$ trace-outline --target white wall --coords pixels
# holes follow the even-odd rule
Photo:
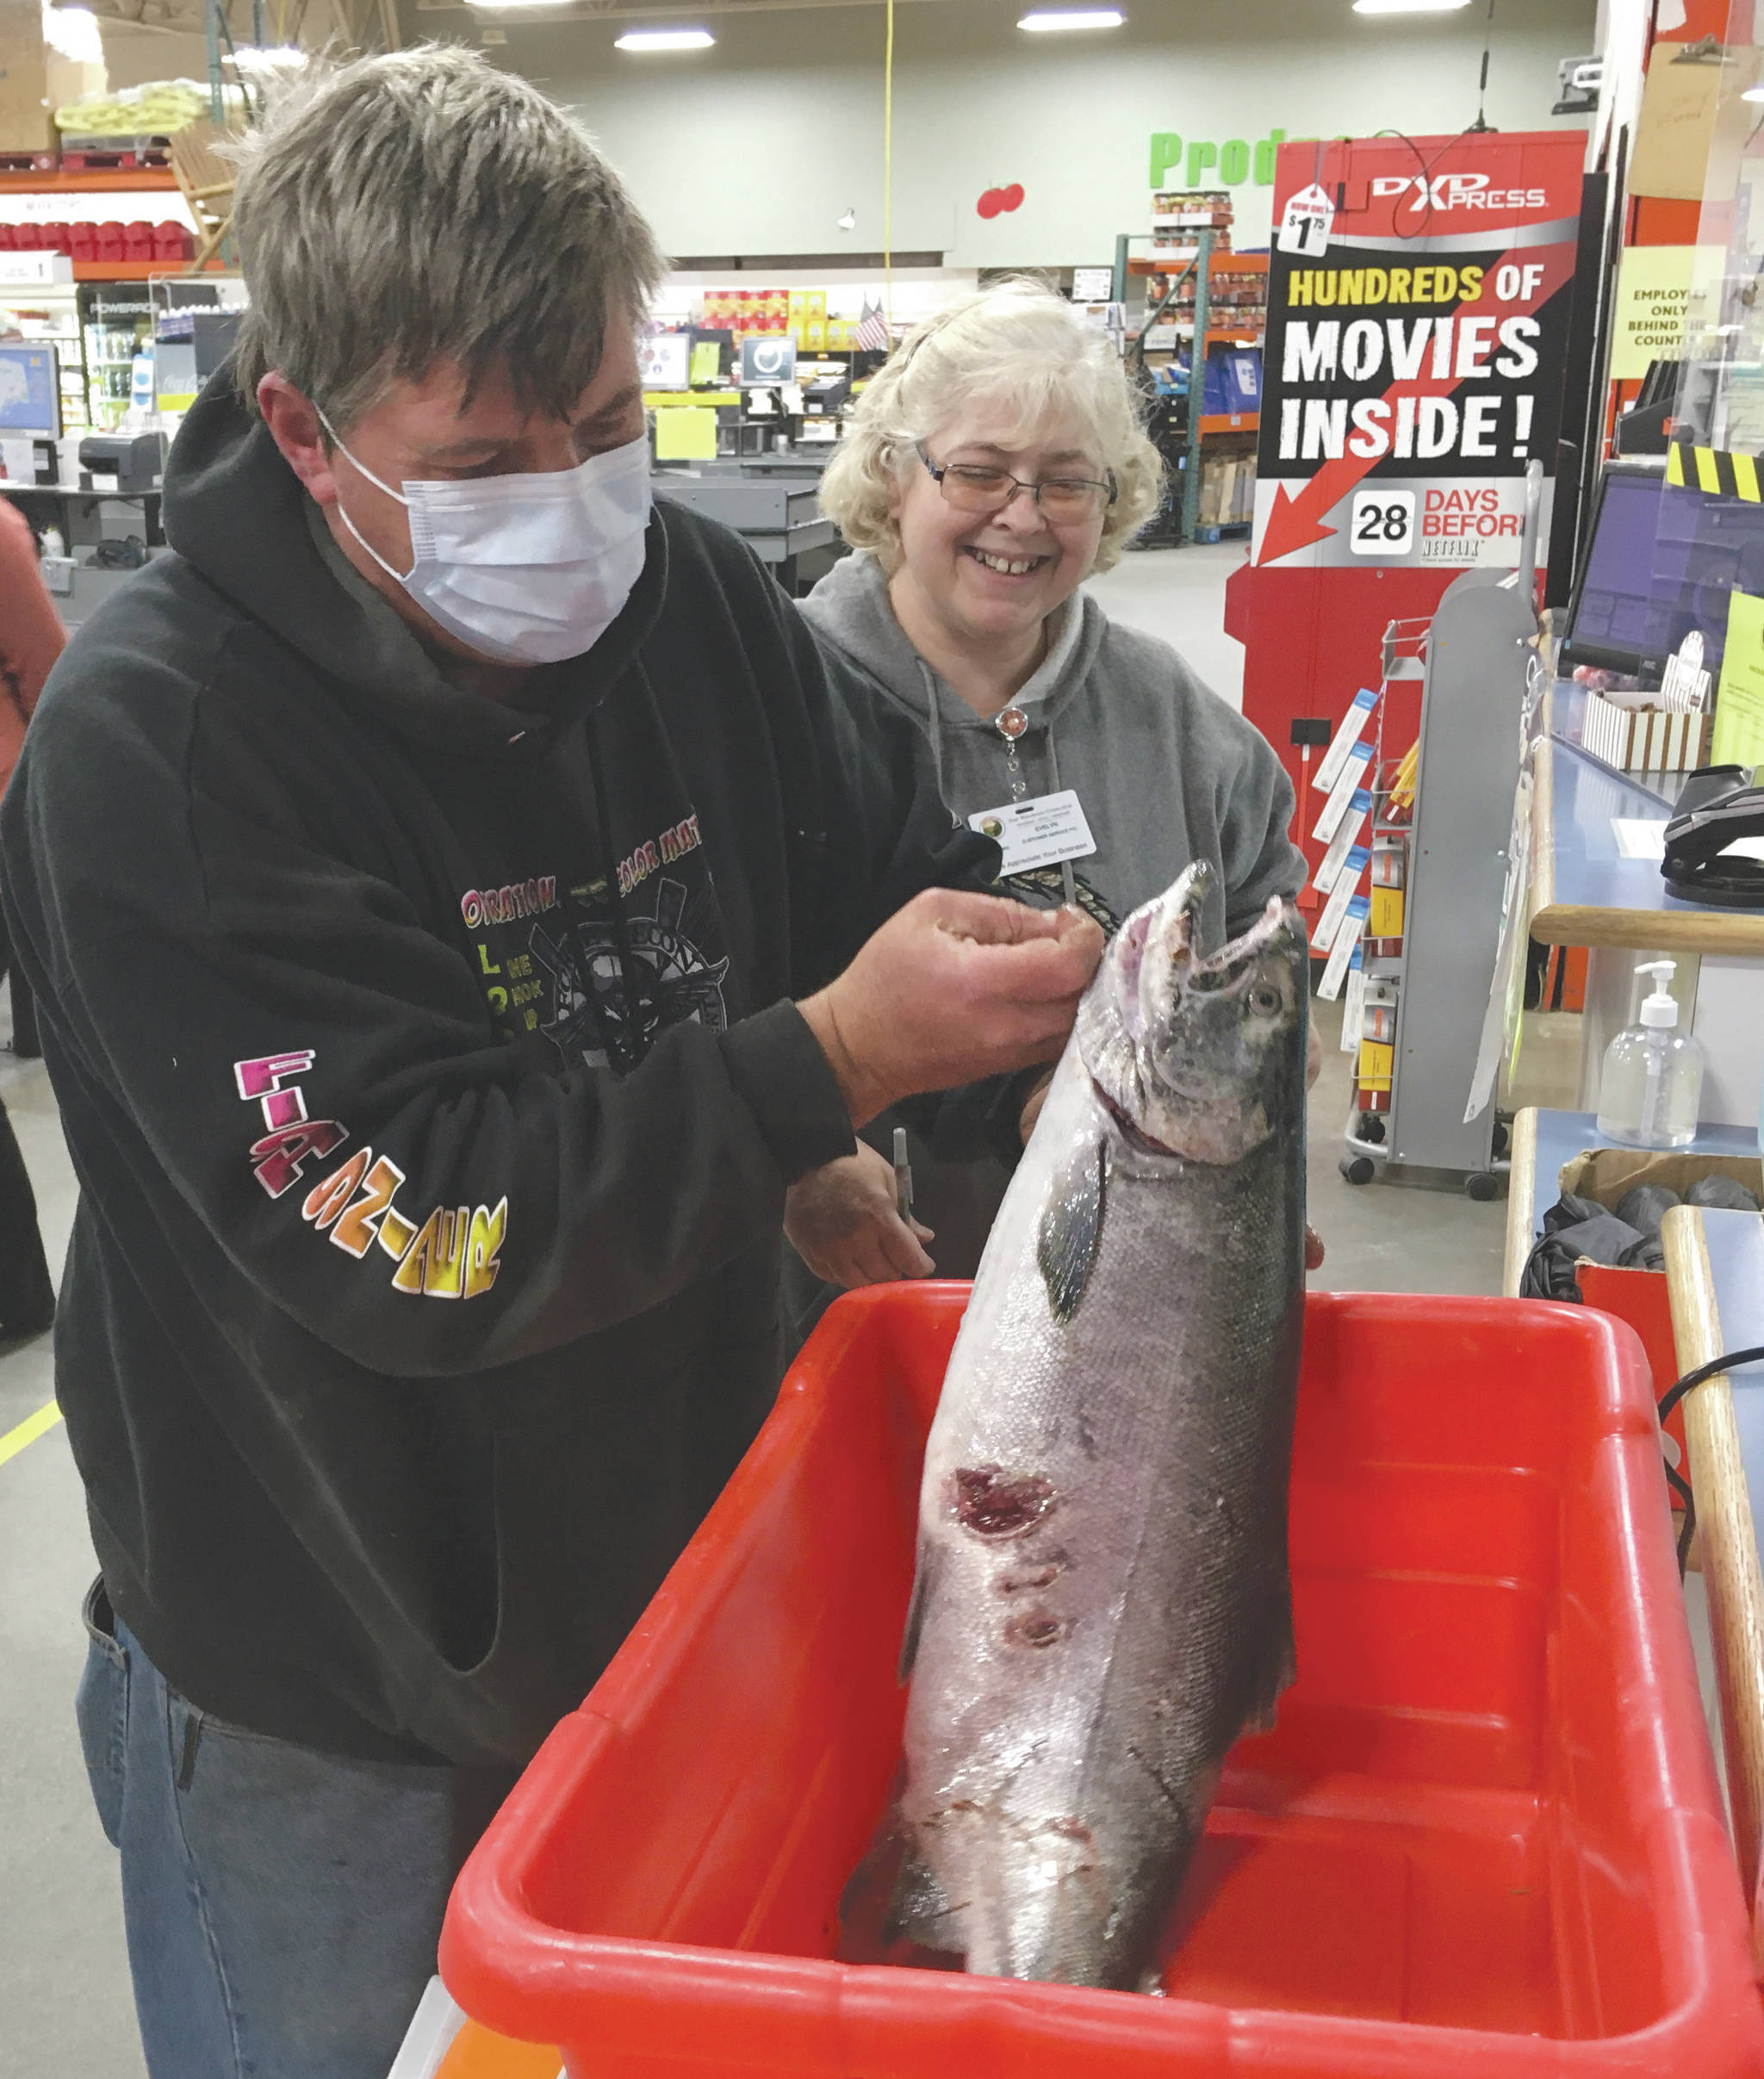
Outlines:
[[[1446,16],[1359,16],[1346,0],[1126,0],[1127,28],[1079,36],[1028,36],[1014,26],[1025,0],[903,0],[897,9],[893,244],[897,250],[942,250],[953,267],[1101,264],[1112,258],[1115,233],[1146,230],[1152,133],[1253,142],[1277,126],[1290,134],[1367,134],[1388,125],[1411,133],[1456,133],[1474,118],[1486,9],[1478,1]],[[719,40],[710,52],[637,56],[613,49],[618,21],[521,22],[514,13],[405,12],[406,35],[475,36],[475,20],[499,22],[509,40],[489,53],[575,109],[631,184],[668,248],[678,256],[872,251],[881,248],[883,9],[862,6],[704,17]],[[1496,11],[1488,120],[1500,129],[1551,127],[1557,59],[1595,50],[1595,0],[1503,0]],[[1250,183],[1236,189],[1240,245],[1266,242],[1270,189]],[[1016,182],[1027,189],[1022,208],[987,221],[974,211],[981,191]],[[835,228],[848,207],[857,210],[854,233]]]

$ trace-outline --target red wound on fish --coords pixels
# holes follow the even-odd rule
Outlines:
[[[1044,1607],[1037,1606],[1013,1617],[1005,1625],[1004,1636],[1008,1643],[1035,1648],[1049,1648],[1062,1636],[1065,1628],[1060,1619]]]
[[[1028,1590],[1039,1590],[1052,1586],[1061,1569],[1058,1563],[1050,1563],[1021,1573],[1008,1572],[997,1577],[994,1582],[995,1591],[1001,1595],[1010,1596]]]
[[[963,1527],[982,1537],[1000,1538],[1019,1536],[1043,1519],[1054,1504],[1053,1485],[1043,1475],[1008,1474],[996,1464],[957,1470],[953,1478],[955,1512]]]

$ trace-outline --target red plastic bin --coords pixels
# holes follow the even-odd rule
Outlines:
[[[1162,2079],[1231,2072],[1269,2079],[1535,2079],[1539,2074],[1733,2079],[1764,2073],[1764,2023],[1679,1593],[1647,1368],[1630,1331],[1588,1310],[1510,1301],[1333,1294],[1309,1298],[1291,1501],[1298,1675],[1273,1731],[1235,1748],[1183,1896],[1166,1999],[830,1962],[835,1902],[891,1790],[904,1708],[893,1671],[911,1573],[919,1462],[966,1288],[899,1286],[855,1295],[829,1313],[732,1484],[587,1703],[556,1728],[460,1876],[441,1942],[443,1977],[466,2010],[501,2033],[561,2045],[572,2079],[786,2074],[837,2079]]]

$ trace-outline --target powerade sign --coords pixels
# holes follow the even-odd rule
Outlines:
[[[1150,140],[1150,186],[1155,189],[1178,187],[1191,189],[1238,186],[1251,181],[1263,187],[1275,184],[1277,150],[1288,134],[1280,128],[1253,142],[1239,137],[1219,140],[1189,139],[1176,132],[1153,133]]]

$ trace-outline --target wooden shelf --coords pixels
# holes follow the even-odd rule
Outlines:
[[[185,260],[165,260],[162,261],[84,262],[76,260],[73,264],[75,282],[147,282],[150,276],[183,276],[189,264]],[[227,271],[218,263],[212,263],[202,270],[203,274],[217,274]]]
[[[1222,273],[1267,273],[1270,256],[1266,253],[1214,252],[1209,264],[1209,277]],[[1153,258],[1131,258],[1128,262],[1128,273],[1134,276],[1177,271],[1189,264],[1187,260]]]
[[[0,174],[0,194],[33,194],[121,192],[152,189],[177,191],[176,176],[168,169],[152,168],[134,171],[111,171]]]

